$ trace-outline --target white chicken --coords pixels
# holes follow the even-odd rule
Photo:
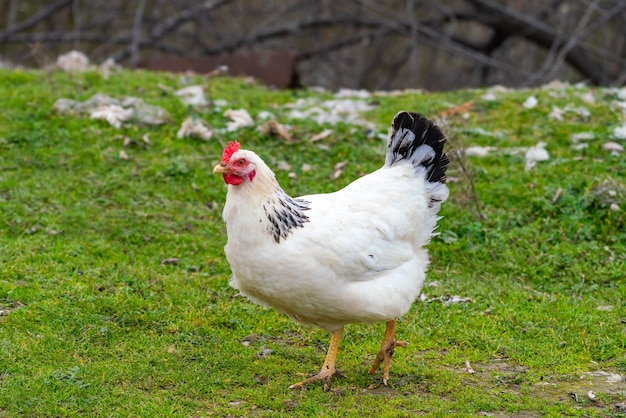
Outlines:
[[[445,182],[445,173],[449,160],[443,150],[446,138],[439,128],[417,113],[399,112],[392,120],[384,166],[333,193],[291,197],[283,191],[270,168],[254,152],[241,149],[238,142],[230,142],[223,152],[222,159],[212,172],[222,174],[228,188],[223,215],[228,237],[225,253],[233,274],[231,285],[254,302],[271,307],[301,323],[314,325],[329,331],[332,335],[325,361],[319,373],[290,387],[295,388],[321,380],[325,391],[329,389],[342,332],[345,324],[387,322],[381,349],[370,369],[372,375],[383,362],[383,383],[387,386],[393,349],[406,343],[394,340],[396,320],[407,312],[421,291],[429,261],[426,246],[436,226],[440,204],[447,199],[449,192]]]

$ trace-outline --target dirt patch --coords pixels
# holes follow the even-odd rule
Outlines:
[[[524,385],[525,390],[529,390],[532,395],[546,400],[564,402],[574,402],[579,407],[602,408],[608,411],[622,411],[626,394],[626,380],[624,375],[614,371],[597,370],[583,373],[579,376],[565,375],[545,376],[541,382],[530,385]],[[523,366],[512,364],[506,359],[495,359],[486,364],[473,364],[463,370],[455,369],[457,372],[470,373],[474,376],[472,384],[484,385],[485,387],[496,386],[510,392],[518,392],[526,380],[525,374],[529,369]]]
[[[17,309],[23,306],[24,305],[19,302],[0,302],[0,321],[1,321],[3,317],[7,316],[12,312]]]
[[[561,376],[548,378],[536,385],[537,391],[540,396],[562,400],[568,398],[582,406],[608,407],[614,410],[619,410],[624,401],[626,394],[626,382],[624,376],[616,372],[606,371],[601,371],[586,372],[578,376]]]

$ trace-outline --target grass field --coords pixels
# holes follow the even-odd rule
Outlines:
[[[538,90],[471,90],[442,93],[406,92],[340,100],[370,105],[361,117],[374,124],[370,129],[350,123],[320,124],[310,119],[288,119],[291,104],[317,98],[320,106],[338,98],[328,91],[274,91],[236,79],[119,71],[105,79],[95,71],[76,74],[0,70],[0,416],[385,416],[626,416],[626,153],[607,149],[607,142],[625,145],[620,128],[626,126],[626,91],[554,84]],[[256,150],[274,169],[285,190],[294,195],[335,190],[383,164],[385,131],[393,115],[401,108],[445,119],[452,146],[488,154],[453,159],[449,172],[451,197],[442,207],[439,233],[429,246],[432,262],[423,297],[398,324],[398,337],[410,345],[395,352],[389,388],[382,386],[380,374],[366,374],[379,346],[384,324],[348,326],[337,357],[341,375],[326,394],[318,385],[294,392],[287,387],[320,367],[329,339],[327,332],[298,325],[285,317],[253,305],[228,286],[229,270],[222,249],[227,237],[220,217],[226,190],[221,178],[210,174],[226,141],[238,139],[244,148]],[[104,121],[53,110],[58,98],[84,101],[98,92],[117,98],[135,96],[170,113],[169,121],[157,126],[126,123],[117,129]],[[212,140],[176,137],[182,122],[191,115],[218,129]],[[266,110],[291,127],[292,141],[259,133],[259,114]],[[174,92],[190,84],[203,84],[210,106],[184,106]],[[224,109],[248,109],[256,125],[228,133]],[[526,171],[525,149],[543,141],[550,157]],[[333,133],[314,143],[309,138],[329,128]],[[452,295],[470,300],[450,304]],[[340,176],[334,168],[347,161]]]

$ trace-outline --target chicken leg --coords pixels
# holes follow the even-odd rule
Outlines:
[[[324,362],[320,372],[316,375],[302,381],[294,384],[289,387],[291,389],[301,388],[303,386],[313,382],[322,381],[324,382],[323,387],[324,392],[330,389],[331,378],[335,373],[335,362],[337,355],[339,343],[341,339],[343,331],[343,327],[338,330],[334,331],[333,330],[328,351]]]
[[[396,320],[391,320],[386,323],[386,328],[380,350],[377,355],[369,371],[369,374],[373,374],[378,368],[382,361],[384,366],[383,369],[383,384],[387,386],[389,378],[389,372],[392,358],[396,346],[406,347],[407,343],[403,341],[396,341],[395,338]]]

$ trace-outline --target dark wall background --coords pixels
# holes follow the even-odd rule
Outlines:
[[[5,0],[0,3],[0,55],[5,65],[43,66],[54,62],[58,55],[73,49],[83,51],[95,63],[111,57],[122,65],[179,70],[189,68],[206,73],[221,63],[227,63],[233,72],[257,75],[262,70],[279,78],[268,83],[281,87],[296,85],[376,89],[421,88],[437,90],[500,84],[522,87],[542,84],[555,79],[601,85],[622,85],[626,79],[626,0],[510,0],[448,0],[428,1],[406,0],[211,0],[207,1],[191,0]]]

